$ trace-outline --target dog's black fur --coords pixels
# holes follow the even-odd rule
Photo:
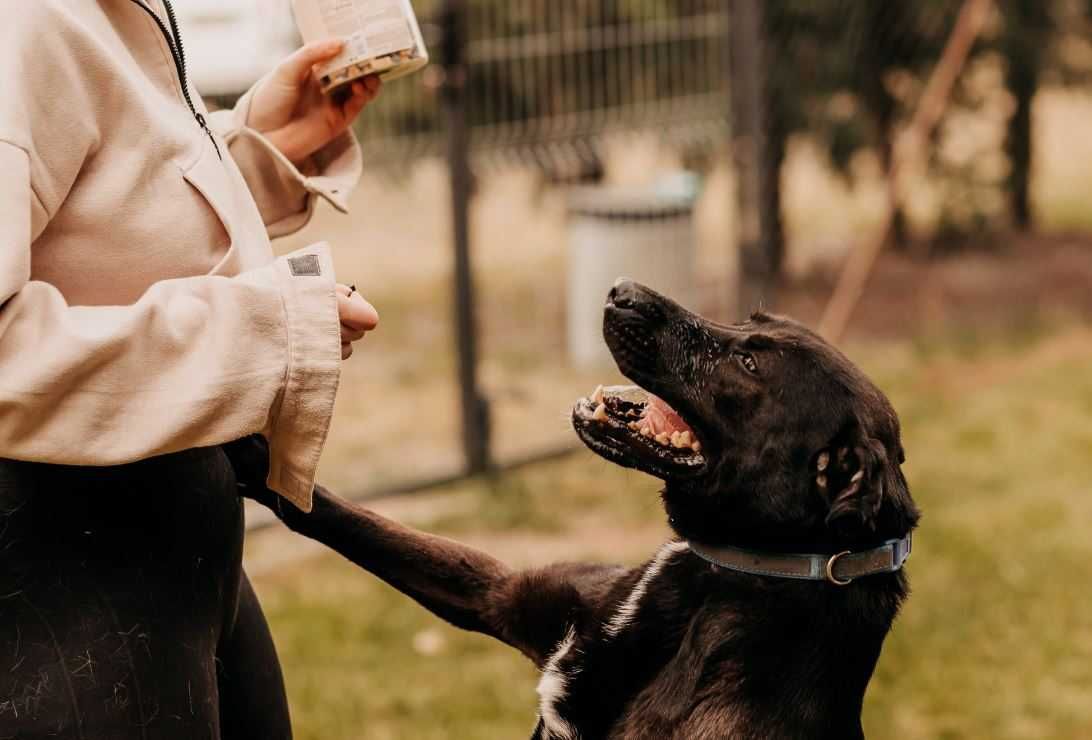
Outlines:
[[[255,496],[276,508],[291,528],[325,543],[458,627],[491,635],[520,650],[544,670],[541,713],[534,738],[697,740],[720,738],[862,738],[861,704],[885,637],[908,590],[904,573],[868,576],[842,589],[831,584],[746,575],[709,565],[680,542],[669,543],[649,562],[636,568],[590,565],[557,565],[529,572],[514,572],[488,556],[451,541],[413,531],[317,489],[314,513],[306,515],[279,504],[259,486],[262,468],[240,452]],[[700,464],[679,465],[604,427],[591,417],[588,400],[577,405],[573,426],[591,449],[619,464],[644,470],[665,480],[663,499],[671,525],[682,540],[787,553],[834,553],[871,548],[908,534],[919,520],[899,465],[904,459],[897,416],[883,394],[839,352],[796,322],[759,313],[744,325],[717,326],[636,283],[619,283],[606,308],[605,337],[623,374],[670,404],[689,423],[701,444]],[[830,467],[820,473],[819,456],[830,455]]]

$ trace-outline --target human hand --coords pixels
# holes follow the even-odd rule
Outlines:
[[[330,96],[323,94],[312,70],[315,65],[331,59],[341,52],[345,42],[335,39],[307,44],[280,63],[255,91],[251,103],[247,125],[261,133],[292,162],[299,166],[309,157],[346,131],[365,106],[377,97],[382,83],[377,76],[369,76]]]
[[[338,283],[336,290],[341,327],[342,359],[347,361],[353,352],[353,344],[362,340],[367,333],[377,328],[379,321],[379,315],[375,308],[353,288]]]

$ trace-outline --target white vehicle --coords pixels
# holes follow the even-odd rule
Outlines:
[[[202,96],[235,96],[244,92],[276,64],[299,46],[299,38],[288,0],[176,0],[173,4],[181,29],[189,75]]]

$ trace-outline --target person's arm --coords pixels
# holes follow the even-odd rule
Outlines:
[[[322,94],[311,72],[314,65],[339,53],[343,42],[335,40],[304,46],[251,88],[232,109],[210,114],[209,125],[224,138],[251,191],[271,237],[288,235],[306,226],[320,197],[343,213],[348,211],[348,200],[362,173],[362,154],[350,126],[363,107],[377,96],[380,84],[378,77],[359,82],[334,99]]]
[[[0,345],[0,458],[59,464],[98,466],[119,464],[186,449],[220,444],[257,432],[270,440],[272,462],[268,486],[305,510],[310,508],[315,472],[332,413],[342,354],[342,338],[332,262],[324,244],[309,248],[233,279],[208,276],[157,282],[133,306],[70,307],[55,286],[31,280],[31,245],[51,216],[31,184],[30,160],[23,148],[0,140]]]

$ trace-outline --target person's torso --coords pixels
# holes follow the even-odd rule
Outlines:
[[[153,18],[132,0],[83,0],[52,9],[60,18],[58,31],[71,37],[64,42],[75,45],[80,63],[68,73],[92,75],[90,109],[73,108],[69,111],[73,140],[94,138],[79,173],[51,220],[35,239],[32,251],[32,279],[54,284],[72,305],[124,305],[136,301],[150,285],[160,280],[209,274],[230,276],[270,262],[273,252],[261,217],[242,176],[219,135],[215,140],[223,160],[187,105],[170,45]],[[141,0],[169,27],[162,0]],[[191,97],[199,113],[207,117],[209,113],[191,85]],[[41,94],[52,94],[46,84]]]

